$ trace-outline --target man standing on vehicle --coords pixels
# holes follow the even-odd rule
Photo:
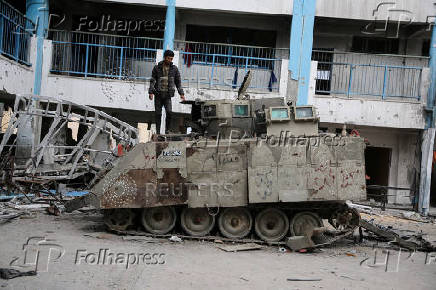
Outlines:
[[[150,81],[149,94],[149,99],[154,100],[155,108],[155,120],[157,133],[160,133],[162,111],[162,107],[165,107],[166,112],[165,133],[168,133],[171,123],[172,111],[171,98],[174,96],[176,87],[181,99],[185,101],[184,92],[181,86],[181,79],[179,69],[172,63],[174,56],[174,52],[170,50],[166,50],[164,53],[164,60],[155,65],[152,71],[152,76]]]

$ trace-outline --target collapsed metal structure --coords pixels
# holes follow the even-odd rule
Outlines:
[[[90,107],[59,99],[29,95],[16,96],[8,128],[1,138],[0,149],[0,163],[1,185],[9,188],[17,188],[21,191],[30,191],[43,189],[51,189],[58,184],[64,184],[71,187],[84,189],[95,182],[99,173],[112,164],[122,151],[130,148],[136,145],[138,133],[137,129],[101,111]]]

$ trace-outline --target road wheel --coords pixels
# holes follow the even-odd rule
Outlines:
[[[285,213],[279,209],[273,208],[268,208],[263,210],[256,215],[255,222],[255,231],[258,236],[263,240],[267,242],[275,242],[279,241],[285,237],[288,231],[289,227],[289,220]]]
[[[218,219],[218,224],[220,231],[222,235],[228,238],[237,239],[242,238],[246,236],[250,233],[252,225],[252,217],[248,209],[244,208],[226,208],[220,215]]]
[[[206,208],[186,208],[182,211],[181,218],[181,225],[184,231],[188,234],[192,236],[196,236],[196,237],[208,235],[214,226],[215,222],[215,216],[210,215]]]
[[[177,217],[174,207],[163,207],[147,208],[142,211],[141,220],[142,225],[143,225],[147,232],[154,234],[159,234],[161,235],[169,233],[174,227],[176,222],[176,217]]]

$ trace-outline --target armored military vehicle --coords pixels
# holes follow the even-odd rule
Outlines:
[[[138,144],[114,165],[91,191],[97,196],[107,225],[111,230],[124,231],[131,226],[141,224],[146,232],[157,235],[167,234],[175,230],[175,226],[191,236],[202,237],[217,229],[225,238],[240,239],[254,232],[261,239],[268,242],[276,242],[288,235],[304,235],[309,231],[323,226],[323,220],[327,220],[337,229],[352,229],[359,224],[359,214],[346,205],[345,200],[361,200],[366,198],[364,156],[364,139],[358,136],[345,136],[319,132],[317,115],[314,106],[297,106],[280,98],[270,98],[254,99],[244,94],[249,80],[249,75],[235,100],[186,101],[192,106],[191,134],[153,136],[153,141]]]

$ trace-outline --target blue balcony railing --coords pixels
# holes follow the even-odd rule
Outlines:
[[[35,24],[27,18],[21,13],[5,1],[0,0],[0,53],[5,56],[25,65],[31,65],[29,60],[30,40],[35,29]]]
[[[152,69],[155,63],[156,56],[156,52],[162,45],[162,39],[125,37],[113,35],[78,32],[58,31],[51,31],[50,35],[53,41],[53,53],[51,73],[74,76],[85,77],[96,77],[125,80],[147,80],[150,78]]]
[[[279,88],[282,59],[275,56],[280,54],[275,48],[213,43],[204,43],[184,41],[176,41],[176,49],[180,51],[179,69],[180,69],[184,86],[195,87],[221,89],[237,89],[241,84],[245,75],[248,70],[252,70],[252,80],[249,88],[253,91],[263,91],[278,92]]]
[[[357,96],[364,97],[399,98],[420,100],[421,96],[421,88],[423,67],[428,66],[428,57],[422,57],[389,55],[379,55],[348,53],[328,51],[321,51],[315,50],[312,55],[312,59],[318,61],[318,66],[316,88],[316,93],[322,95],[345,95],[349,97]]]

